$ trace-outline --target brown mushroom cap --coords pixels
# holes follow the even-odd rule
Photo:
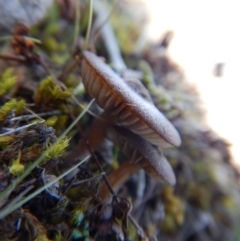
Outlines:
[[[117,123],[128,128],[133,132],[138,134],[151,143],[155,145],[164,147],[172,145],[177,146],[181,145],[181,140],[179,134],[175,128],[155,106],[149,103],[136,93],[106,64],[98,57],[94,54],[84,50],[81,65],[81,73],[84,85],[87,92],[91,97],[95,98],[97,103],[104,109],[112,112],[112,115],[117,115]]]
[[[115,143],[120,149],[127,158],[131,159],[131,162],[135,163],[140,166],[145,170],[147,174],[151,176],[155,179],[160,180],[164,179],[167,183],[171,185],[175,185],[176,181],[175,175],[171,166],[160,150],[146,141],[142,138],[135,134],[122,127],[110,127],[107,132],[107,137]]]

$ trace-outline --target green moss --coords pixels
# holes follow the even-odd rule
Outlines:
[[[56,144],[52,145],[49,152],[48,153],[47,157],[50,159],[61,156],[64,152],[67,147],[68,147],[69,143],[69,139],[66,137],[64,138]]]
[[[49,76],[44,79],[41,82],[34,96],[34,101],[36,105],[46,109],[53,109],[58,107],[66,100],[72,95],[72,91],[69,89],[64,90],[60,85],[56,84],[50,76]]]
[[[52,127],[57,123],[58,117],[57,116],[53,116],[49,118],[45,121],[45,125],[49,126],[53,126]]]
[[[20,100],[12,99],[11,100],[5,103],[0,109],[0,122],[3,122],[11,112],[15,112],[15,114],[20,114],[24,109],[25,105],[25,101],[24,100]]]
[[[2,96],[9,93],[10,91],[14,89],[15,85],[16,85],[17,77],[14,75],[13,70],[12,68],[9,68],[4,71],[4,72],[0,77],[0,87],[1,85],[0,92],[0,96]]]
[[[12,175],[16,176],[20,176],[24,171],[25,168],[23,164],[20,163],[21,155],[20,151],[18,157],[18,158],[14,160],[13,159],[10,168],[9,166],[9,171]]]
[[[3,148],[4,147],[14,140],[14,136],[0,136],[0,147]]]
[[[168,233],[170,233],[175,232],[178,227],[183,224],[183,223],[185,219],[185,207],[183,201],[173,193],[174,189],[171,187],[167,187],[163,189],[162,196],[161,194],[164,203],[166,216],[165,217],[161,225],[162,230]]]

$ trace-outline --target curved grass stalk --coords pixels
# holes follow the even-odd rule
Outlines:
[[[98,115],[94,113],[90,110],[88,108],[87,113],[91,115],[97,119],[99,119],[103,121],[107,121],[106,120],[102,118]],[[75,96],[70,97],[74,100],[77,105],[83,109],[85,109],[85,106],[79,102]]]
[[[90,107],[94,101],[94,98],[88,105],[78,116],[72,123],[63,133],[56,141],[52,146],[43,152],[41,156],[34,162],[30,165],[29,165],[22,175],[21,175],[10,185],[4,191],[0,193],[0,200],[1,200],[8,197],[8,196],[14,189],[24,178],[30,174],[30,172],[44,160],[45,156],[47,156],[53,148],[54,147],[62,140],[77,123],[80,120]]]
[[[88,159],[91,156],[87,156],[84,160],[80,162],[71,168],[69,169],[61,175],[51,182],[50,182],[34,192],[22,200],[17,203],[2,210],[0,214],[0,219],[2,219],[14,211],[18,208],[19,208],[24,204],[46,189],[51,186],[64,177],[74,170]]]
[[[85,49],[88,43],[91,29],[92,23],[93,7],[93,3],[92,1],[94,0],[90,0],[89,3],[89,19],[88,24],[87,31],[83,47],[83,49]]]
[[[13,206],[21,200],[25,194],[27,194],[30,190],[34,188],[34,185],[32,185],[28,187],[22,192],[6,206],[5,207],[4,209],[6,210],[10,207]]]
[[[79,19],[80,21],[80,0],[78,0],[76,1],[75,12],[75,17],[76,15],[75,20],[74,31],[73,42],[73,46],[75,46],[77,42],[77,40],[80,30],[79,21],[80,23]]]
[[[40,44],[42,43],[41,40],[37,39],[32,37],[24,36],[24,38],[32,41],[35,43]],[[10,40],[14,37],[12,36],[4,36],[0,38],[0,42],[3,41]]]
[[[87,47],[90,35],[92,23],[93,7],[93,0],[90,0],[89,3],[89,18],[87,30],[86,35],[83,46],[83,51]],[[65,70],[63,72],[59,77],[58,79],[62,81],[72,70],[76,67],[80,60],[80,55],[76,55],[74,60],[70,62],[70,64],[66,66]],[[77,33],[75,32],[79,31],[76,26],[75,26],[74,37],[74,41],[76,41]],[[78,18],[76,14],[75,25],[76,25],[78,24],[76,22],[78,21],[77,18]],[[79,12],[79,8],[77,5],[76,7],[76,9],[77,7]]]

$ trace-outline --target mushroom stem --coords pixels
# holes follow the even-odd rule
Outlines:
[[[124,183],[136,172],[141,169],[141,166],[138,165],[134,163],[130,160],[127,160],[117,169],[110,173],[107,177],[109,183],[114,191],[115,192],[117,192]],[[111,194],[105,182],[102,185],[98,194],[98,196],[102,201],[106,200]]]
[[[112,115],[107,111],[104,111],[100,116],[100,118],[96,120],[91,128],[82,138],[77,145],[69,154],[64,157],[63,162],[65,162],[68,166],[68,163],[73,164],[74,160],[78,159],[76,158],[83,159],[89,155],[88,145],[93,151],[102,143],[106,136],[106,132],[107,128],[114,124],[115,120],[114,116],[110,116]]]

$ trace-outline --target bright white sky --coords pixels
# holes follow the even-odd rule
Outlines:
[[[167,30],[174,30],[174,37],[170,45],[169,54],[173,60],[179,64],[184,70],[189,80],[196,83],[207,108],[207,120],[211,127],[223,137],[229,140],[233,145],[232,150],[236,161],[240,164],[240,141],[238,140],[240,133],[240,61],[240,16],[239,12],[240,6],[240,1],[235,0],[166,0],[141,0],[145,2],[150,13],[149,24],[149,35],[156,40]],[[214,65],[219,62],[224,62],[226,65],[224,69],[224,76],[218,79],[212,75]]]

